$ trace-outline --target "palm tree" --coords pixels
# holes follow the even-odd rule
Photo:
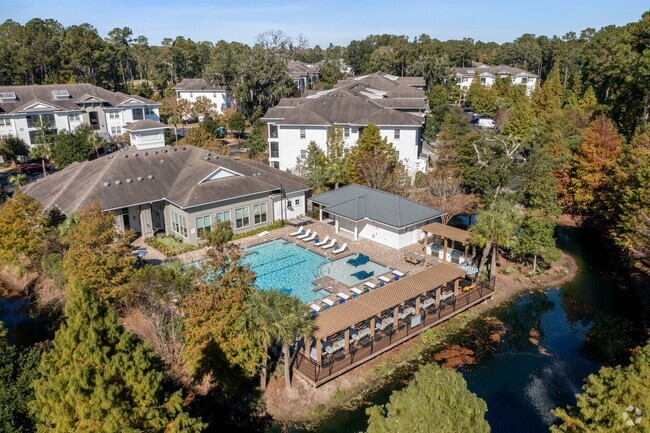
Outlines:
[[[285,383],[287,390],[291,389],[291,368],[290,345],[294,344],[297,338],[302,337],[307,341],[315,329],[315,325],[309,314],[309,308],[300,299],[284,294],[282,303],[279,307],[279,312],[281,313],[279,325],[279,339],[282,343],[282,349],[284,360]]]
[[[26,184],[27,180],[27,176],[23,173],[19,173],[9,176],[8,181],[11,184],[17,187],[19,187]]]
[[[88,136],[87,140],[89,145],[92,146],[96,153],[96,156],[99,157],[98,149],[104,146],[105,142],[105,141],[98,133],[94,132],[93,132]]]
[[[490,280],[495,272],[497,250],[499,247],[510,248],[515,239],[514,235],[519,226],[520,213],[513,204],[503,200],[491,204],[488,208],[478,213],[476,219],[476,224],[470,228],[471,236],[471,243],[483,249],[477,273],[477,278],[479,277],[487,259],[488,254],[492,249],[492,259],[490,271]]]
[[[30,158],[40,158],[42,163],[42,169],[44,177],[47,175],[46,170],[46,164],[45,162],[49,157],[52,152],[52,149],[50,143],[39,143],[34,145],[30,151]]]

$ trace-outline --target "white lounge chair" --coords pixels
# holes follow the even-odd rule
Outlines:
[[[377,319],[378,321],[375,326],[377,330],[383,331],[389,326],[393,324],[393,319],[392,317],[388,317],[382,321]]]
[[[321,310],[321,307],[316,304],[312,303],[310,306],[310,307],[313,311],[317,312]]]
[[[397,276],[400,277],[404,277],[405,274],[402,272],[397,270],[393,270],[392,273]]]
[[[373,283],[369,282],[364,282],[364,286],[365,286],[371,289],[375,289],[376,287],[377,286]]]
[[[336,249],[332,250],[332,254],[338,254],[346,250],[347,248],[347,243],[345,243],[339,248],[334,248]]]
[[[386,283],[388,283],[392,281],[390,278],[383,276],[379,276],[378,279],[385,282]]]
[[[364,294],[362,290],[355,287],[354,287],[350,289],[352,292],[358,295]]]
[[[435,304],[435,298],[433,297],[428,297],[430,298],[426,298],[422,303],[421,306],[426,309],[427,308]]]
[[[338,292],[340,293],[337,293],[337,296],[345,300],[347,300],[351,297],[350,296],[342,292]]]
[[[307,231],[295,237],[298,239],[303,239],[309,237],[311,233],[311,229],[307,229]]]
[[[260,233],[257,235],[260,237],[262,237],[269,234],[269,232],[268,231],[264,231]]]
[[[330,306],[330,307],[334,305],[335,304],[334,301],[331,300],[327,298],[324,298],[322,301],[326,304]]]
[[[313,241],[316,237],[317,236],[317,232],[315,230],[309,237],[302,239],[305,242],[309,242]]]
[[[290,233],[290,236],[297,236],[303,234],[303,228],[301,227],[299,227],[297,231],[293,232]]]
[[[326,237],[319,241],[314,243],[314,246],[321,246],[326,244],[329,240],[329,236],[326,236]]]
[[[350,329],[350,338],[355,341],[357,342],[366,337],[370,335],[370,331],[369,328],[365,327],[360,332],[353,328]]]
[[[336,239],[332,239],[328,244],[321,246],[321,248],[326,249],[332,248],[336,243]]]
[[[411,307],[407,308],[401,312],[398,313],[398,318],[403,320],[412,315],[415,313],[415,308]]]

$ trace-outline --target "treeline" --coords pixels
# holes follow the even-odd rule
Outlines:
[[[293,38],[279,30],[259,34],[253,47],[237,42],[194,41],[185,37],[165,38],[159,45],[151,44],[145,36],[138,36],[128,27],[114,29],[103,38],[91,24],[64,26],[52,19],[34,19],[23,25],[7,19],[0,27],[0,85],[12,85],[69,82],[88,82],[111,89],[141,93],[145,96],[162,95],[182,78],[203,77],[217,84],[230,87],[243,112],[254,118],[280,97],[291,95],[295,88],[286,72],[286,60],[293,59],[309,62],[324,61],[322,76],[324,87],[332,86],[340,76],[339,61],[343,60],[356,75],[380,71],[401,76],[410,75],[424,76],[430,88],[435,84],[455,82],[452,75],[452,66],[470,66],[473,61],[514,66],[536,73],[544,80],[554,67],[559,71],[564,91],[573,82],[584,82],[592,86],[599,101],[611,107],[611,117],[629,137],[640,122],[646,122],[650,113],[650,73],[647,67],[647,54],[650,14],[646,12],[640,21],[619,27],[611,25],[598,30],[591,28],[552,37],[525,34],[511,42],[500,44],[470,39],[441,41],[424,34],[414,38],[401,35],[371,35],[361,40],[353,40],[347,46],[309,47],[304,37]],[[133,85],[134,80],[144,80],[152,85]]]

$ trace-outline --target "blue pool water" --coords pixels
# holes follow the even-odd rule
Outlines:
[[[327,294],[320,291],[314,292],[312,281],[322,277],[321,268],[324,264],[329,263],[328,259],[282,239],[272,241],[244,249],[247,254],[243,259],[244,263],[249,264],[257,276],[256,283],[262,290],[277,289],[297,297],[305,302],[309,302],[323,297]]]

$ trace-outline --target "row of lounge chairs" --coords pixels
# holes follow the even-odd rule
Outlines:
[[[291,237],[292,236],[305,242],[309,242],[314,241],[314,246],[316,246],[326,250],[333,247],[332,254],[338,254],[344,252],[347,248],[347,243],[343,243],[340,247],[336,245],[336,239],[330,240],[329,236],[327,236],[321,240],[317,240],[317,232],[310,229],[303,231],[302,227],[297,230],[297,231],[289,233]]]

